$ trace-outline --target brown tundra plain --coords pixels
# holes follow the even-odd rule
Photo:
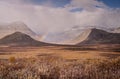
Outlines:
[[[120,45],[115,45],[109,44],[111,45],[96,45],[72,46],[52,46],[32,47],[13,47],[1,46],[0,49],[0,79],[120,79]]]

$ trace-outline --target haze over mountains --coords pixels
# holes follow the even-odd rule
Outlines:
[[[113,33],[120,33],[120,27],[116,28],[112,28],[109,30]]]
[[[29,28],[25,23],[21,22],[12,22],[14,23],[0,24],[0,38],[2,38],[7,35],[11,34],[15,32],[19,32],[18,31],[29,35],[35,39],[39,39],[40,36],[38,35]]]
[[[41,42],[41,40],[38,39],[42,37],[39,35],[38,35],[29,28],[28,29],[27,25],[22,22],[13,22],[15,23],[8,24],[4,24],[0,25],[0,44],[5,45],[3,44],[8,45],[8,44],[13,45],[32,45],[30,46],[35,45],[48,45],[48,43],[60,44],[74,45],[89,44],[120,44],[120,28],[111,28],[107,29],[103,28],[102,29],[98,28],[97,29],[93,27],[84,28],[84,29],[79,28],[79,26],[75,26],[70,29],[67,30],[62,32],[58,33],[49,34],[45,36],[43,34],[43,37],[46,37],[42,40],[44,42]],[[47,43],[45,43],[46,41]],[[104,29],[106,30],[103,30]]]
[[[47,37],[43,39],[43,41],[48,42],[61,44],[65,44],[67,40],[68,41],[71,40],[76,37],[80,35],[85,29],[83,29],[77,28],[80,26],[75,26],[67,30],[60,32],[55,33],[51,33],[46,36]]]
[[[120,28],[119,27],[115,28],[106,28],[108,27],[104,28],[106,27],[94,26],[86,26],[86,28],[82,28],[79,26],[73,26],[73,27],[64,31],[50,34],[46,35],[46,39],[45,37],[43,41],[46,42],[54,43],[61,44],[73,44],[71,45],[77,44],[77,43],[82,41],[87,38],[87,37],[90,33],[92,29],[97,27],[97,29],[105,30],[106,32],[115,33],[120,33]]]

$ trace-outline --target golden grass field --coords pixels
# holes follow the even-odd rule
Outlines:
[[[120,45],[87,45],[85,46],[52,46],[32,47],[13,47],[1,46],[0,49],[0,79],[120,79]]]
[[[52,56],[61,57],[65,59],[93,59],[108,58],[112,57],[115,58],[120,56],[120,45],[100,45],[98,46],[78,46],[80,47],[76,46],[51,46],[35,47],[0,47],[0,59],[9,59],[7,58],[15,56],[13,57],[17,58],[28,58],[32,57],[45,56]]]

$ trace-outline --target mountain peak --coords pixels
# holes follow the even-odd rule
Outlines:
[[[80,44],[120,44],[120,33],[110,33],[100,29],[93,28],[92,30],[91,28],[91,33],[90,31],[86,39],[83,41],[79,43],[78,42],[78,46]],[[87,32],[87,31],[86,30],[86,32]]]
[[[81,34],[74,39],[67,42],[70,44],[75,45],[78,44],[76,45],[87,44],[120,44],[120,33],[111,33],[101,29],[93,28],[88,29],[84,30]]]
[[[4,36],[20,31],[18,32],[24,33],[31,36],[32,37],[36,39],[38,39],[35,37],[39,36],[34,32],[23,22],[18,21],[16,22],[11,23],[4,25],[0,25],[0,38],[3,38]]]
[[[31,37],[30,36],[24,33],[18,31],[10,35],[13,36],[14,36],[14,35],[19,37],[20,36],[25,36],[29,37],[27,36]]]
[[[17,31],[18,32],[13,33],[13,35],[23,35],[21,34],[27,35],[21,32]]]
[[[102,35],[107,34],[109,33],[105,31],[100,29],[93,28],[89,30],[91,31],[89,35],[90,36],[96,36],[100,34],[100,35],[104,34]]]
[[[47,45],[47,43],[41,42],[35,40],[31,37],[28,35],[21,32],[15,32],[15,33],[8,35],[1,39],[0,40],[0,44],[5,45],[12,45],[23,46],[27,46],[25,45],[30,46],[35,46],[38,45],[36,46],[40,45],[39,46],[43,45]]]
[[[2,40],[7,41],[5,42],[9,41],[8,42],[10,41],[17,42],[23,42],[21,41],[25,42],[33,40],[32,39],[29,35],[19,32],[15,32],[15,33],[8,35],[1,39]]]
[[[95,28],[91,28],[91,31],[103,31],[106,32],[103,30]]]

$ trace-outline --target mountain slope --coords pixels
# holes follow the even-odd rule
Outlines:
[[[20,32],[15,32],[15,33],[8,35],[1,39],[0,40],[0,45],[4,45],[13,46],[38,46],[49,45],[49,44],[42,42],[37,41],[32,38],[28,35]]]
[[[120,33],[110,33],[103,30],[97,29],[93,28],[95,29],[91,29],[91,31],[87,37],[86,39],[85,39],[81,42],[77,43],[77,45],[84,44],[120,44]],[[86,32],[88,32],[87,30]]]
[[[61,44],[66,44],[73,45],[79,42],[84,40],[89,34],[89,33],[91,30],[90,29],[98,26],[83,26],[85,27],[81,26],[74,26],[72,27],[71,27],[68,29],[63,30],[63,31],[58,32],[54,33],[56,32],[50,33],[48,33],[43,40],[43,41],[52,43]],[[89,32],[83,32],[87,30]],[[103,27],[100,28],[105,29]]]
[[[11,34],[18,31],[26,34],[29,35],[35,39],[37,39],[39,36],[28,27],[25,23],[21,22],[12,22],[14,23],[5,24],[1,24],[0,27],[0,38],[2,38],[7,35]]]
[[[75,38],[71,40],[65,42],[71,45],[74,45],[85,40],[87,38],[91,31],[92,30],[88,29],[86,30],[81,33]]]

